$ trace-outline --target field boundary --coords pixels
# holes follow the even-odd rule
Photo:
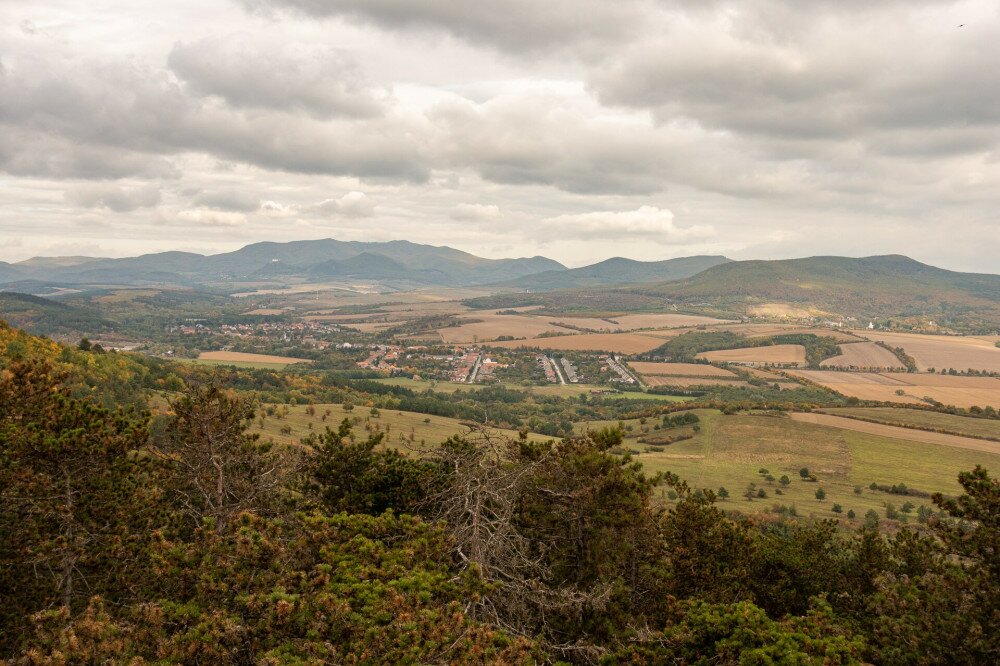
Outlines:
[[[962,449],[973,450],[1000,455],[1000,444],[990,447],[997,442],[967,436],[930,432],[922,430],[870,422],[817,412],[794,412],[789,415],[795,421],[817,425],[843,429],[877,436]],[[865,424],[871,427],[866,427],[853,424]]]
[[[984,435],[970,434],[966,432],[960,432],[945,428],[933,428],[925,426],[901,423],[896,421],[882,420],[874,418],[850,414],[832,413],[825,409],[815,409],[813,412],[841,418],[851,419],[863,422],[890,426],[902,428],[910,430],[918,430],[926,432],[944,434],[995,442],[1000,442],[1000,437],[992,437]],[[920,410],[930,413],[938,413],[931,410]]]

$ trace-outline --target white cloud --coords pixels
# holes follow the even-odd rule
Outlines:
[[[376,203],[364,193],[359,191],[352,191],[340,197],[333,199],[326,199],[314,208],[319,212],[325,214],[331,214],[351,218],[361,218],[374,216]]]
[[[243,226],[248,222],[245,214],[241,213],[200,208],[184,210],[177,214],[177,219],[185,223],[209,227],[238,227]]]
[[[540,223],[545,231],[580,239],[606,239],[610,240],[641,237],[663,245],[679,245],[705,241],[716,236],[714,227],[701,225],[686,227],[675,226],[674,215],[670,210],[662,209],[652,206],[642,206],[636,210],[622,211],[593,212],[580,214],[566,214],[543,219]]]
[[[501,215],[500,209],[497,205],[489,204],[477,204],[463,203],[455,206],[451,211],[450,216],[452,219],[464,221],[489,221],[498,219]]]

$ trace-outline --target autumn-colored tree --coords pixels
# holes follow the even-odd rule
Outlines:
[[[79,611],[91,594],[104,594],[116,599],[127,593],[135,541],[128,527],[139,519],[148,503],[136,501],[142,487],[137,451],[145,445],[145,421],[71,397],[65,375],[43,361],[14,362],[0,372],[0,581],[0,646],[9,647],[17,640],[30,613],[47,607],[66,606],[68,614]]]

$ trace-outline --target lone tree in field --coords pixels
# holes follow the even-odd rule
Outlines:
[[[779,481],[779,483],[783,486],[788,486],[791,482],[788,476],[783,474]]]
[[[815,498],[821,501],[824,500],[826,496],[826,492],[823,488],[819,488],[815,491]]]
[[[805,479],[809,478],[810,474],[808,467],[804,467],[799,470],[799,474],[801,478]]]

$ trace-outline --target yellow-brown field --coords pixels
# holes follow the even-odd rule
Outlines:
[[[805,348],[801,345],[774,345],[768,346],[754,347],[704,352],[696,355],[697,358],[720,362],[764,364],[804,364],[806,360],[805,355]]]
[[[873,342],[857,342],[853,343],[840,345],[841,354],[821,362],[821,366],[864,368],[871,369],[897,369],[902,370],[906,368],[893,353]]]
[[[285,311],[280,309],[272,308],[259,308],[242,313],[242,315],[247,316],[252,316],[257,315],[261,316],[274,315],[280,315],[285,313]]]
[[[513,348],[537,347],[543,349],[574,351],[582,351],[611,352],[627,354],[632,354],[648,352],[663,344],[662,339],[646,335],[633,333],[620,333],[616,334],[584,334],[499,342],[491,343],[492,347]]]
[[[643,382],[651,387],[666,386],[673,386],[681,388],[703,385],[749,386],[748,383],[735,377],[730,378],[711,377],[707,378],[672,376],[657,376],[643,376]]]
[[[914,358],[919,370],[953,368],[960,371],[971,369],[1000,372],[1000,350],[989,338],[973,337],[925,335],[901,333],[886,333],[867,331],[863,335],[873,340],[884,342],[894,347],[901,347]]]
[[[638,373],[645,376],[678,376],[735,378],[735,374],[727,370],[710,365],[691,363],[669,363],[647,362],[630,362],[629,366]]]
[[[796,421],[840,428],[880,436],[985,452],[996,454],[1000,454],[1000,443],[981,439],[949,434],[926,431],[858,420],[834,415],[813,412],[811,413],[791,413],[791,418]]]
[[[468,319],[480,319],[481,321],[467,323],[460,326],[447,327],[437,330],[443,340],[449,343],[467,343],[487,341],[503,336],[510,336],[518,338],[533,338],[544,333],[558,332],[563,333],[573,333],[570,329],[551,324],[544,318],[522,315],[502,315],[494,313],[477,313],[468,315]]]
[[[962,377],[909,373],[892,373],[886,374],[827,371],[797,370],[788,373],[807,379],[845,395],[861,399],[905,403],[924,403],[923,398],[930,398],[944,404],[960,407],[985,406],[1000,407],[1000,379],[989,377]]]
[[[741,323],[715,326],[709,330],[716,331],[726,331],[749,337],[764,337],[778,335],[810,334],[822,337],[831,337],[839,341],[848,342],[863,341],[862,339],[848,332],[826,327],[806,327],[790,324],[770,323],[754,324]]]
[[[704,316],[668,313],[637,314],[616,316],[605,318],[556,316],[558,317],[544,317],[547,321],[558,324],[562,324],[601,331],[620,332],[644,329],[686,327],[727,323],[723,320]]]
[[[282,364],[311,363],[311,360],[271,355],[239,352],[223,351],[207,351],[200,354],[197,360],[220,361],[228,361],[246,363]]]

